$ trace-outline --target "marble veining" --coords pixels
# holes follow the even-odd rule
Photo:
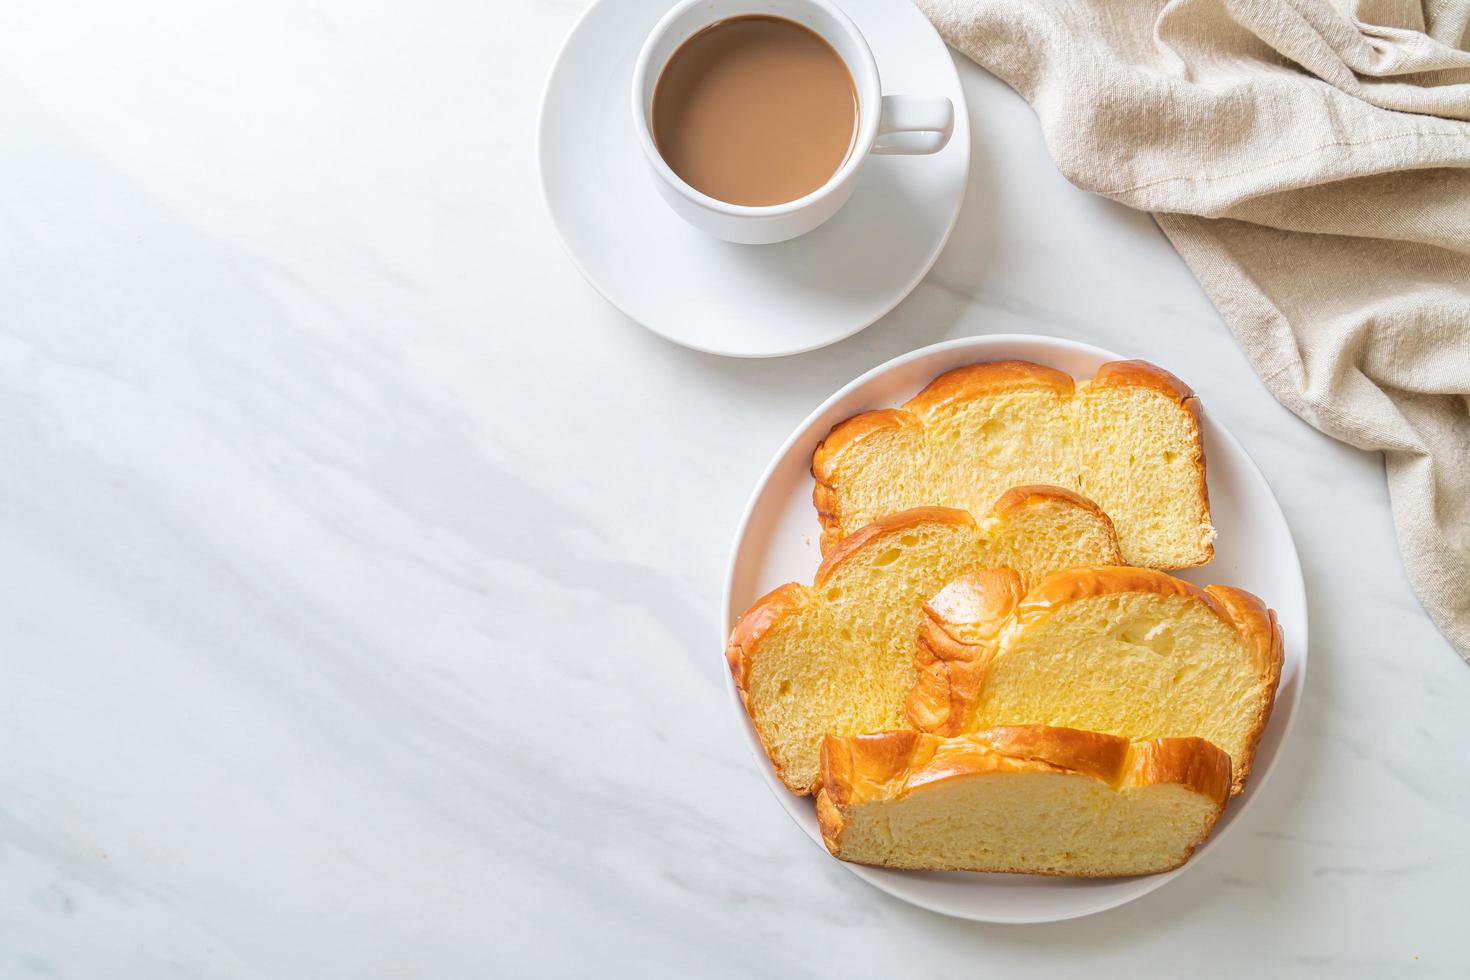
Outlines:
[[[1417,606],[1397,557],[1380,459],[1319,436],[1272,400],[1152,220],[1073,189],[1056,173],[1025,103],[972,64],[960,63],[973,123],[974,172],[955,237],[926,281],[886,319],[834,348],[772,362],[728,361],[672,347],[627,321],[580,280],[543,215],[532,141],[540,84],[580,4],[526,0],[371,6],[335,0],[210,4],[17,4],[0,13],[0,749],[0,977],[429,977],[642,975],[1191,975],[1462,976],[1470,969],[1462,887],[1470,875],[1470,676]],[[1283,503],[1307,572],[1314,649],[1301,716],[1274,779],[1237,831],[1188,875],[1129,907],[1045,929],[983,926],[943,919],[885,898],[815,850],[766,795],[726,706],[715,618],[729,540],[754,479],[790,429],[834,388],[893,355],[946,338],[1009,331],[1052,333],[1155,359],[1186,378],[1259,463]]]

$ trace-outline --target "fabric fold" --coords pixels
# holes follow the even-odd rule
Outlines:
[[[1011,85],[1036,110],[1052,157],[1072,184],[1153,214],[1220,312],[1269,390],[1289,409],[1326,434],[1360,448],[1383,451],[1396,529],[1408,575],[1426,610],[1460,654],[1470,662],[1470,35],[1470,2],[1283,0],[1268,4],[1243,0],[1077,0],[1017,4],[995,0],[918,0],[947,42]]]

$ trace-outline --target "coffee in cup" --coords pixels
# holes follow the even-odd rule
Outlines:
[[[851,155],[859,127],[858,97],[851,72],[831,44],[815,32],[789,19],[753,14],[721,20],[693,34],[678,47],[663,68],[655,88],[652,107],[653,138],[660,153],[672,170],[690,186],[717,200],[744,206],[768,206],[795,200],[821,188]]]
[[[636,138],[660,196],[683,220],[717,238],[741,244],[773,244],[805,235],[833,216],[853,194],[868,157],[887,154],[918,155],[942,152],[953,130],[954,107],[946,97],[884,94],[875,56],[855,24],[830,0],[681,0],[656,23],[634,62],[631,109]]]

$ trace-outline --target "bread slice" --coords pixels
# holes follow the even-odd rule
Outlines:
[[[1096,502],[1114,521],[1127,564],[1159,568],[1194,567],[1211,560],[1215,533],[1210,519],[1197,397],[1180,379],[1145,361],[1105,363],[1091,381],[1078,384],[1066,373],[1028,362],[1006,361],[966,366],[940,375],[902,408],[866,412],[836,425],[813,455],[814,501],[822,525],[824,553],[857,528],[891,513],[918,506],[938,505],[970,510],[985,507],[1009,486],[1046,483],[1073,490]]]
[[[1248,592],[1217,585],[1200,588],[1157,571],[1123,567],[1079,567],[1048,575],[1027,592],[1020,576],[1004,570],[967,574],[947,586],[925,605],[917,646],[915,684],[908,700],[908,718],[919,730],[948,735],[1000,725],[1043,724],[1104,732],[1130,739],[1200,736],[1220,747],[1233,759],[1232,792],[1239,793],[1246,783],[1257,743],[1271,712],[1282,664],[1282,634],[1273,611]]]
[[[852,734],[904,727],[904,703],[914,680],[914,645],[925,600],[962,571],[1002,564],[1016,566],[1016,580],[1030,580],[1076,563],[1119,560],[1116,537],[1106,516],[1087,500],[1058,488],[1022,487],[1003,494],[989,517],[978,523],[965,511],[927,507],[897,514],[867,526],[832,550],[819,567],[812,586],[787,583],[757,601],[736,623],[725,652],[732,674],[761,740],[782,781],[795,793],[809,793],[817,777],[820,740],[825,733]]]
[[[1181,866],[1212,830],[1227,801],[1230,782],[1229,756],[1206,740],[1191,737],[1135,742],[1105,734],[1044,726],[1003,727],[949,739],[908,731],[824,740],[817,811],[824,840],[832,854],[846,861],[917,870],[958,870],[1097,877],[1158,873]]]

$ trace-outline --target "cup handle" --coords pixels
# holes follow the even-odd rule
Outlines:
[[[954,106],[947,97],[896,95],[890,96],[884,95],[882,101],[877,136],[872,150],[873,154],[918,155],[937,153],[947,145],[954,129]]]

